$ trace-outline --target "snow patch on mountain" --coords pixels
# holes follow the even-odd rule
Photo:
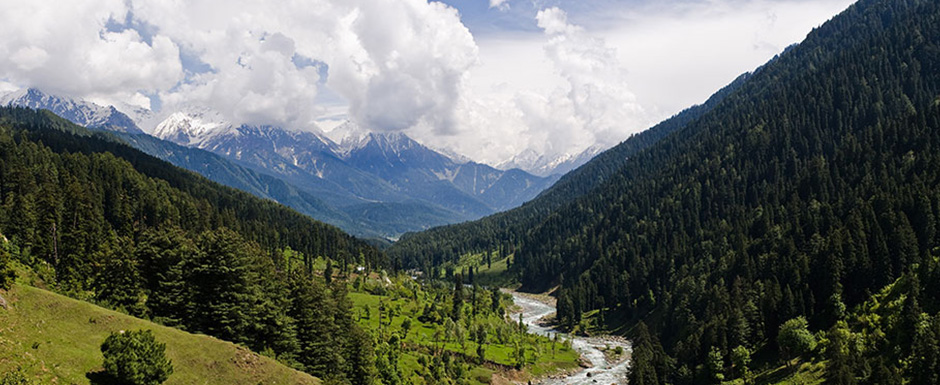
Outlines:
[[[567,153],[555,156],[541,155],[530,149],[523,152],[506,161],[499,164],[495,167],[506,170],[517,168],[539,176],[562,175],[581,166],[606,149],[602,146],[596,145],[590,147],[579,153],[573,154]]]
[[[207,109],[192,109],[188,111],[173,113],[156,127],[152,135],[158,138],[171,141],[179,144],[192,147],[203,148],[215,137],[234,132],[236,127],[224,120],[220,114]]]
[[[0,105],[26,107],[36,109],[46,109],[76,124],[91,128],[130,133],[143,133],[134,120],[113,106],[103,106],[83,100],[79,100],[63,96],[47,94],[35,88],[27,88],[11,92],[0,97]]]

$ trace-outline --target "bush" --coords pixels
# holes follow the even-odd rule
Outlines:
[[[155,385],[163,383],[173,372],[172,362],[165,357],[165,345],[156,341],[151,330],[139,330],[116,333],[112,333],[102,344],[101,349],[104,359],[104,367],[107,374],[122,383],[137,385]]]
[[[29,380],[23,372],[21,368],[17,368],[16,370],[0,375],[0,385],[26,385],[30,384]]]

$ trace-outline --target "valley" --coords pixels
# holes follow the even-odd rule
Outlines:
[[[160,35],[163,31],[134,18],[155,10],[114,2],[124,13],[98,11],[84,37],[106,43],[127,42],[138,54],[160,46],[174,64],[160,87],[123,89],[120,84],[67,86],[31,80],[59,51],[22,46],[0,62],[0,384],[290,383],[337,385],[627,384],[634,385],[940,385],[940,2],[928,0],[858,0],[790,46],[752,45],[776,55],[717,90],[703,102],[632,135],[627,127],[649,116],[630,91],[616,49],[600,35],[586,3],[482,2],[478,6],[496,32],[527,11],[515,37],[531,34],[561,83],[552,84],[530,69],[544,89],[525,91],[505,82],[491,88],[464,85],[493,52],[476,50],[481,25],[463,26],[468,6],[435,1],[343,2],[325,0],[300,22],[255,30],[244,25],[294,17],[253,18],[249,10],[222,29]],[[779,2],[745,2],[721,8],[721,0],[674,6],[715,22],[714,14],[697,10],[754,8],[776,20]],[[596,6],[616,22],[625,22],[618,1]],[[331,25],[328,32],[301,34],[289,29],[309,25]],[[456,154],[475,145],[487,165]],[[218,50],[176,43],[210,38]],[[800,15],[822,6],[799,3]],[[651,5],[635,12],[667,12]],[[524,49],[504,57],[531,56]],[[70,75],[50,78],[69,84]]]

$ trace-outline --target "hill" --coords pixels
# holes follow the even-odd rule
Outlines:
[[[96,373],[102,370],[101,344],[109,333],[123,330],[152,329],[158,341],[166,344],[168,357],[173,361],[174,373],[165,384],[300,384],[319,384],[318,380],[306,374],[289,368],[268,357],[261,356],[237,345],[206,336],[192,334],[156,324],[40,289],[24,285],[17,285],[5,294],[10,302],[10,309],[0,309],[0,353],[0,373],[8,373],[21,368],[22,373],[37,383],[95,384]]]
[[[846,321],[846,310],[860,306],[874,294],[916,269],[933,270],[940,251],[940,97],[940,5],[931,1],[862,0],[808,35],[805,41],[764,66],[711,110],[631,158],[594,190],[557,208],[519,237],[510,273],[518,275],[525,289],[542,290],[558,285],[558,317],[565,326],[617,320],[635,339],[631,383],[712,383],[735,373],[731,355],[738,346],[756,354],[767,365],[823,356],[832,342],[808,344],[798,352],[777,340],[783,326],[806,325],[800,336],[829,331]],[[920,352],[931,351],[938,338],[929,325],[940,315],[936,290],[912,290],[906,294],[908,327],[874,331],[875,336],[853,351],[846,376],[828,370],[840,365],[831,362],[824,377],[835,383],[886,384],[916,382],[936,366]],[[583,316],[593,311],[598,316],[587,321]]]
[[[0,233],[4,234],[0,256],[0,270],[5,278],[8,263],[15,260],[37,274],[47,287],[78,299],[87,300],[166,325],[234,342],[317,376],[343,383],[361,383],[370,378],[373,369],[371,339],[353,320],[344,282],[325,286],[313,275],[315,260],[339,264],[341,274],[359,266],[370,270],[385,267],[384,257],[379,251],[331,226],[320,223],[280,205],[215,183],[145,154],[113,139],[109,134],[94,133],[46,112],[17,108],[0,108],[0,197]]]

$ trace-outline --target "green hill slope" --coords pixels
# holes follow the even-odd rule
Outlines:
[[[40,289],[18,284],[3,296],[12,304],[9,309],[0,308],[0,373],[9,373],[20,367],[24,374],[36,383],[91,384],[96,372],[102,371],[102,357],[99,346],[110,333],[121,330],[152,329],[158,341],[166,344],[168,357],[172,360],[175,371],[165,384],[318,384],[319,380],[234,344],[203,335],[196,335],[159,325]]]

